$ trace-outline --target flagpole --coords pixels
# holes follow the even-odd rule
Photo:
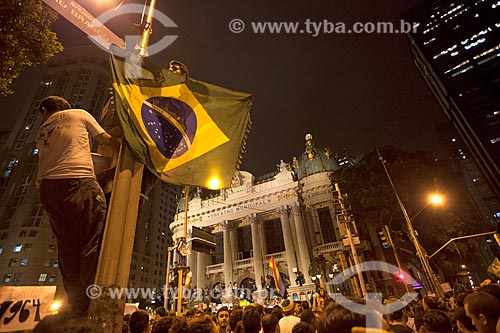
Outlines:
[[[183,237],[180,239],[178,244],[181,245],[183,242],[187,247],[186,239],[187,241],[187,225],[188,209],[189,189],[189,185],[186,185],[184,189],[185,193],[184,212]],[[177,314],[181,314],[182,312],[182,277],[183,279],[184,268],[180,266],[180,272],[178,275],[178,291],[177,310]]]
[[[89,316],[102,325],[103,332],[110,333],[118,333],[122,331],[125,298],[112,297],[109,291],[113,288],[127,288],[128,284],[138,212],[139,199],[144,165],[136,159],[123,138],[117,164],[103,237],[98,265],[95,280],[95,284],[100,292],[99,295],[92,294],[89,310]],[[148,16],[141,37],[139,54],[143,57],[147,54],[146,50],[151,32],[155,4],[156,0],[151,0]]]

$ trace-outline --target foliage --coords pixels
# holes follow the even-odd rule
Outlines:
[[[49,29],[50,24],[55,20],[57,16],[55,12],[50,9],[39,0],[0,0],[0,34],[2,37],[0,40],[0,49],[2,56],[0,71],[0,95],[6,95],[14,93],[9,88],[14,79],[18,77],[25,66],[30,66],[46,62],[49,58],[58,53],[63,49],[62,44],[57,39],[56,34]]]
[[[430,255],[451,238],[487,231],[491,228],[480,218],[469,199],[467,190],[460,174],[452,169],[449,161],[438,161],[426,152],[405,152],[392,147],[384,147],[379,149],[398,193],[419,236],[420,242]],[[393,240],[402,260],[415,261],[415,249],[409,239],[407,225],[389,181],[376,151],[368,152],[354,167],[340,169],[334,173],[334,180],[338,182],[343,192],[349,195],[348,202],[351,206],[360,233],[365,237],[377,227],[388,225],[391,230]],[[460,261],[467,257],[473,258],[475,241],[457,242],[456,246],[449,246],[438,255],[439,267],[458,267]],[[440,207],[429,206],[418,213],[421,208],[427,205],[428,195],[437,191],[446,198],[445,203]]]

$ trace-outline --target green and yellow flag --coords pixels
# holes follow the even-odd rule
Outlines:
[[[182,185],[190,185],[213,189],[218,189],[230,187],[233,174],[241,161],[240,153],[249,128],[252,94],[233,91],[207,83],[188,78],[159,67],[144,59],[114,47],[111,58],[113,86],[117,113],[127,142],[136,156],[151,172],[167,182]]]
[[[496,256],[493,261],[489,266],[487,271],[490,273],[491,273],[497,277],[500,277],[500,261]]]

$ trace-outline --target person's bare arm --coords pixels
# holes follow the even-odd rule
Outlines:
[[[119,150],[120,146],[120,142],[106,132],[103,132],[95,137],[96,140],[101,144],[110,146],[116,149],[117,150]]]

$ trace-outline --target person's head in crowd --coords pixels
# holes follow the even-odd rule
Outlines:
[[[308,301],[303,301],[300,303],[301,305],[302,310],[306,310],[310,309],[310,305]]]
[[[472,293],[473,292],[463,292],[459,294],[458,294],[455,299],[456,302],[458,307],[464,307],[464,300],[468,295]]]
[[[198,312],[199,311],[195,308],[190,308],[186,313],[186,318],[188,321],[189,322],[195,319],[196,315]]]
[[[46,316],[37,324],[33,330],[33,333],[53,333],[57,332],[80,333],[102,333],[103,329],[97,325],[94,321],[84,317],[78,318],[73,318],[66,316],[62,314],[55,314]]]
[[[422,320],[422,324],[419,330],[420,333],[451,333],[451,329],[452,327],[451,322],[449,318],[443,311],[437,310],[429,310],[424,313]]]
[[[260,313],[261,316],[264,316],[266,314],[265,307],[261,304],[255,304],[254,306],[256,310]]]
[[[167,313],[164,307],[162,306],[160,306],[155,309],[155,314],[160,317],[164,317],[167,316]]]
[[[166,317],[161,317],[157,319],[154,323],[152,328],[151,333],[187,333],[187,322],[184,317],[180,317],[164,316]]]
[[[275,307],[271,310],[271,314],[273,315],[279,320],[284,317],[283,310],[278,306],[276,307]]]
[[[456,297],[452,296],[451,296],[448,301],[448,305],[450,310],[455,310],[457,307]]]
[[[464,308],[467,316],[471,319],[473,324],[480,333],[494,333],[495,331],[497,322],[500,316],[500,302],[496,297],[491,294],[482,292],[477,292],[469,295],[464,299]]]
[[[294,304],[293,300],[287,299],[285,300],[284,300],[282,304],[282,308],[284,315],[284,316],[293,315],[295,307],[295,302]]]
[[[337,303],[332,303],[323,310],[318,319],[316,327],[318,333],[329,333],[333,332],[338,333],[350,333],[352,328],[356,326],[362,327],[366,326],[366,317],[363,315],[349,310],[343,307]]]
[[[189,322],[187,328],[189,333],[217,333],[218,330],[216,325],[213,321],[209,316],[203,316],[201,317],[196,319]]]
[[[138,311],[132,313],[130,317],[129,324],[129,329],[130,333],[143,333],[148,331],[149,327],[149,313],[146,311],[142,310],[138,310]]]
[[[241,321],[243,316],[243,310],[240,308],[236,308],[231,311],[229,317],[229,326],[232,332],[233,330],[233,333],[239,321]]]
[[[229,310],[226,306],[222,306],[217,312],[217,323],[219,332],[225,332],[229,324]]]
[[[415,312],[414,319],[414,321],[416,332],[419,332],[421,327],[423,324],[423,317],[425,313],[424,311],[417,311],[419,312]]]
[[[300,314],[302,310],[301,305],[299,302],[295,302],[294,315],[299,316],[300,318]]]
[[[319,288],[318,292],[321,297],[325,297],[326,295],[325,289],[323,288]]]
[[[173,311],[169,311],[168,316],[176,317],[177,316],[176,312],[172,310]]]
[[[390,320],[394,322],[402,323],[406,323],[407,319],[405,312],[404,312],[402,308],[391,313],[390,314]]]
[[[475,327],[472,323],[472,320],[466,315],[465,310],[464,308],[458,307],[454,310],[453,315],[453,319],[455,322],[459,330],[463,332],[462,327],[466,329],[467,331],[472,332],[477,331]]]
[[[414,303],[413,308],[413,312],[416,313],[422,311],[423,311],[423,306],[421,301],[417,301],[419,302]]]
[[[480,287],[478,291],[488,293],[494,296],[500,301],[500,284],[496,283],[489,283],[491,284],[487,284]]]
[[[308,309],[305,310],[301,312],[300,318],[301,322],[305,322],[309,324],[314,327],[315,325],[316,318],[315,314],[312,310]]]
[[[294,326],[292,329],[292,333],[315,333],[315,331],[311,325],[305,322],[302,322],[302,321],[298,323],[294,325]]]
[[[249,307],[244,310],[243,315],[242,321],[245,333],[258,333],[261,329],[261,315],[256,309],[252,307]]]
[[[278,326],[279,321],[277,317],[272,314],[267,314],[261,319],[263,333],[279,333],[279,324]]]
[[[437,298],[430,296],[425,296],[422,301],[424,311],[435,310],[439,309],[438,308]]]

